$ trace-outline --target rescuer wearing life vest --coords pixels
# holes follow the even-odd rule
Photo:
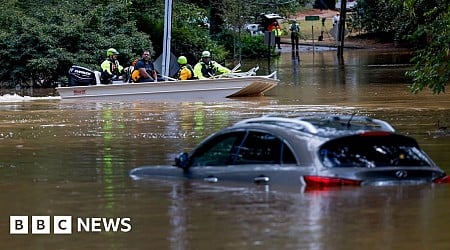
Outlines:
[[[219,74],[229,73],[230,69],[227,68],[212,60],[211,59],[211,53],[208,51],[203,51],[202,54],[201,59],[194,67],[194,75],[199,79],[206,79]]]
[[[184,56],[180,56],[177,61],[180,67],[180,68],[177,74],[177,79],[180,80],[190,80],[195,79],[194,72],[194,71],[191,65],[187,63],[187,58]]]
[[[106,84],[111,84],[113,79],[114,80],[122,79],[122,75],[127,68],[122,67],[116,57],[120,54],[119,53],[116,49],[112,48],[111,48],[107,50],[106,55],[107,57],[101,65],[101,71],[102,69],[101,78],[101,83]]]

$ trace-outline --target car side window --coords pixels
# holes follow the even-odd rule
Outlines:
[[[233,151],[238,145],[240,145],[245,134],[245,131],[238,132],[233,132],[220,135],[209,140],[198,148],[193,154],[190,158],[191,166],[217,166],[230,165],[232,157]]]
[[[243,143],[234,149],[232,164],[236,165],[253,164],[283,164],[296,163],[295,157],[290,149],[284,142],[274,135],[262,132],[256,132],[251,131],[247,135]]]

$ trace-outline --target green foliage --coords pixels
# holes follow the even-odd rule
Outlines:
[[[417,93],[428,87],[433,93],[438,94],[445,91],[445,87],[450,80],[450,30],[447,28],[450,27],[450,9],[448,6],[446,11],[439,10],[438,8],[434,8],[427,13],[425,13],[425,17],[434,18],[434,21],[420,26],[417,30],[411,37],[410,39],[426,37],[427,45],[421,48],[416,51],[412,60],[414,64],[414,69],[405,74],[413,79],[413,83],[411,86],[411,92]]]
[[[406,41],[416,31],[418,26],[427,23],[433,22],[434,17],[426,14],[430,11],[442,12],[442,8],[447,8],[448,0],[376,0],[358,0],[357,8],[355,12],[351,13],[348,17],[348,21],[352,27],[363,32],[377,35],[381,39],[386,41],[399,40]],[[418,45],[422,40],[408,40],[413,45]]]
[[[5,0],[0,7],[0,81],[4,86],[25,85],[52,87],[59,82],[65,83],[68,69],[74,64],[100,71],[100,64],[105,58],[106,49],[113,47],[120,52],[119,61],[125,66],[142,53],[142,49],[148,49],[158,55],[162,53],[162,48],[164,29],[164,1],[128,0],[86,0],[82,1],[60,0],[42,0],[38,2],[30,0]],[[236,0],[220,0],[211,5],[211,1],[201,0],[192,1],[184,0],[175,0],[173,4],[171,43],[172,53],[177,56],[185,55],[192,64],[199,60],[201,51],[210,50],[215,60],[223,62],[230,56],[229,51],[238,49],[243,56],[260,56],[266,54],[262,37],[252,37],[248,35],[239,35],[233,31],[247,23],[254,23],[253,17],[260,13],[262,7],[250,2],[243,3]],[[225,20],[227,24],[215,29],[224,31],[211,36],[211,29],[205,28],[204,21],[207,17],[212,25],[220,25]],[[289,5],[277,6],[278,10],[286,12],[298,7],[302,1],[296,1]],[[211,19],[210,13],[215,14],[215,20]]]
[[[284,1],[287,3],[279,5],[278,11],[280,15],[285,16],[285,17],[293,15],[297,13],[303,9],[311,3],[311,1],[307,0],[299,0],[295,1]]]
[[[367,33],[378,34],[381,40],[391,40],[402,37],[408,31],[414,20],[409,19],[409,15],[406,15],[402,4],[401,3],[390,0],[369,1],[359,0],[357,6],[357,11],[349,15],[348,20],[352,27],[358,30],[362,30]]]
[[[358,0],[357,11],[351,18],[352,26],[368,33],[377,34],[377,36],[386,40],[392,40],[394,39],[406,41],[416,49],[412,59],[414,64],[414,68],[405,74],[412,79],[412,84],[409,89],[414,93],[418,93],[428,87],[433,93],[438,94],[445,91],[445,87],[450,80],[450,29],[450,9],[448,0],[382,0],[376,1],[370,0]]]
[[[71,65],[75,64],[98,70],[100,64],[104,58],[106,49],[112,46],[120,51],[122,64],[128,64],[131,58],[140,53],[140,49],[151,47],[151,42],[146,34],[138,32],[135,27],[134,19],[129,17],[126,4],[121,1],[111,1],[106,5],[98,5],[98,3],[86,1],[81,4],[70,1],[63,1],[52,3],[48,1],[44,4],[16,4],[13,0],[0,7],[0,43],[1,53],[0,62],[3,66],[0,72],[0,81],[9,83],[9,85],[23,84],[32,85],[51,86],[58,81],[64,81],[68,70]]]
[[[268,47],[264,43],[264,36],[251,36],[250,34],[246,34],[242,37],[241,42],[242,50],[241,52],[243,56],[248,57],[256,58],[261,57],[266,57],[268,52],[267,53]]]
[[[200,59],[201,52],[205,50],[210,50],[216,61],[223,61],[228,55],[225,49],[216,41],[212,40],[208,29],[203,26],[203,21],[207,15],[207,11],[191,3],[179,0],[174,2],[173,6],[172,21],[171,44],[171,52],[177,56],[183,55],[187,57],[189,63],[194,64]],[[162,52],[163,48],[164,22],[164,12],[160,9],[164,9],[164,6],[155,4],[151,8],[153,9],[150,12],[155,14],[150,15],[146,12],[138,11],[136,15],[138,29],[151,37],[152,41],[161,41],[154,44],[154,52],[157,58]],[[146,5],[145,4],[136,2],[133,8],[138,8]]]
[[[253,36],[249,33],[245,32],[240,34],[231,30],[230,31],[223,33],[220,38],[222,42],[226,49],[231,51],[236,50],[235,54],[239,54],[243,57],[252,58],[257,58],[266,57],[268,52],[267,53],[268,48],[264,43],[264,36],[260,35]],[[272,49],[269,51],[273,53]]]

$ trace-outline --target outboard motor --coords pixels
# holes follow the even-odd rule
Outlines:
[[[79,66],[73,65],[69,70],[68,72],[69,86],[80,86],[95,85],[97,84],[95,71]]]

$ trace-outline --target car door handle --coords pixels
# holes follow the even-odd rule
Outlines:
[[[259,176],[254,178],[254,183],[259,184],[268,184],[270,180],[270,178],[266,176]]]
[[[218,178],[213,176],[209,176],[203,179],[205,182],[213,183],[217,183],[218,182]]]

